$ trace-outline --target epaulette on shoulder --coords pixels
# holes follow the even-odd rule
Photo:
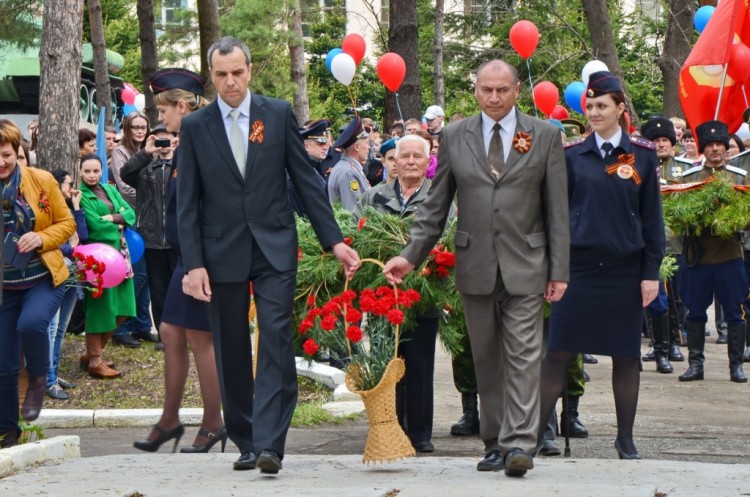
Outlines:
[[[726,170],[739,175],[745,176],[749,173],[747,171],[739,167],[734,166],[730,165],[728,165],[724,167]]]
[[[585,141],[585,138],[582,138],[575,140],[564,144],[564,149],[570,148],[581,144]]]
[[[750,157],[750,149],[749,149],[742,152],[733,157],[731,161],[732,164],[738,164],[742,162],[747,162]]]
[[[702,170],[703,166],[702,165],[698,165],[691,168],[682,172],[682,176],[683,178],[688,175],[691,174],[695,173]]]
[[[673,159],[674,161],[679,163],[688,165],[692,167],[695,163],[692,161],[683,157],[673,157]]]
[[[631,136],[630,139],[631,143],[633,144],[644,148],[654,150],[652,149],[655,149],[654,143],[649,140],[645,140],[647,139],[637,136]]]

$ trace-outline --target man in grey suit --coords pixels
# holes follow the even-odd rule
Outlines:
[[[446,127],[442,133],[437,175],[410,231],[410,240],[400,255],[387,262],[384,272],[390,282],[395,283],[425,259],[442,232],[453,199],[458,201],[458,225],[455,237],[456,255],[456,287],[462,296],[476,371],[480,405],[480,435],[485,445],[485,458],[476,466],[479,471],[504,471],[507,476],[523,476],[533,465],[532,454],[536,446],[539,423],[539,386],[542,340],[543,299],[553,302],[561,299],[567,286],[569,259],[567,176],[559,130],[549,124],[521,113],[514,107],[521,86],[515,68],[499,59],[481,64],[476,73],[475,95],[482,113]]]
[[[351,277],[360,264],[357,253],[345,244],[317,173],[310,166],[294,115],[288,102],[251,94],[248,90],[252,67],[248,48],[238,39],[224,37],[209,48],[208,58],[212,81],[219,95],[217,101],[183,118],[177,160],[177,205],[179,240],[186,273],[183,290],[197,300],[208,301],[227,432],[242,454],[233,467],[237,470],[260,468],[261,472],[275,474],[281,469],[286,436],[297,399],[297,378],[291,339],[291,317],[297,265],[297,236],[294,216],[287,196],[287,174],[300,196],[301,202],[323,247],[330,248]],[[260,333],[257,378],[253,378],[248,316],[250,280],[253,284]]]

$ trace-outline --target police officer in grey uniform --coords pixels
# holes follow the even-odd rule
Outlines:
[[[364,173],[363,166],[367,160],[370,149],[368,139],[369,134],[364,130],[360,118],[357,116],[349,123],[336,141],[333,146],[342,150],[342,155],[340,160],[334,167],[328,179],[328,191],[329,201],[333,204],[339,202],[345,209],[353,211],[358,199],[370,186]]]

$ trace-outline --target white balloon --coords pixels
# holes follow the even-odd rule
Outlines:
[[[592,60],[584,66],[581,74],[583,82],[588,86],[589,78],[592,73],[603,71],[609,71],[608,67],[604,62],[597,60]]]
[[[145,95],[141,93],[140,93],[135,97],[134,101],[134,105],[138,111],[143,111],[145,107]]]
[[[356,71],[356,64],[353,58],[349,55],[345,53],[340,53],[333,58],[331,64],[331,72],[338,81],[347,86],[351,83]]]

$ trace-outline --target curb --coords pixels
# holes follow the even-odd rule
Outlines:
[[[50,461],[76,458],[80,458],[80,440],[78,436],[59,436],[0,450],[0,479],[32,466]]]
[[[35,424],[52,429],[80,428],[149,427],[157,423],[162,413],[162,409],[103,409],[99,410],[75,409],[43,409]],[[322,405],[323,409],[335,416],[345,416],[364,413],[365,409],[359,395],[350,392],[344,383],[344,372],[338,369],[321,363],[310,362],[300,356],[295,358],[298,374],[318,382],[334,390],[333,401]],[[200,426],[203,414],[203,408],[181,408],[179,414],[184,426]]]

